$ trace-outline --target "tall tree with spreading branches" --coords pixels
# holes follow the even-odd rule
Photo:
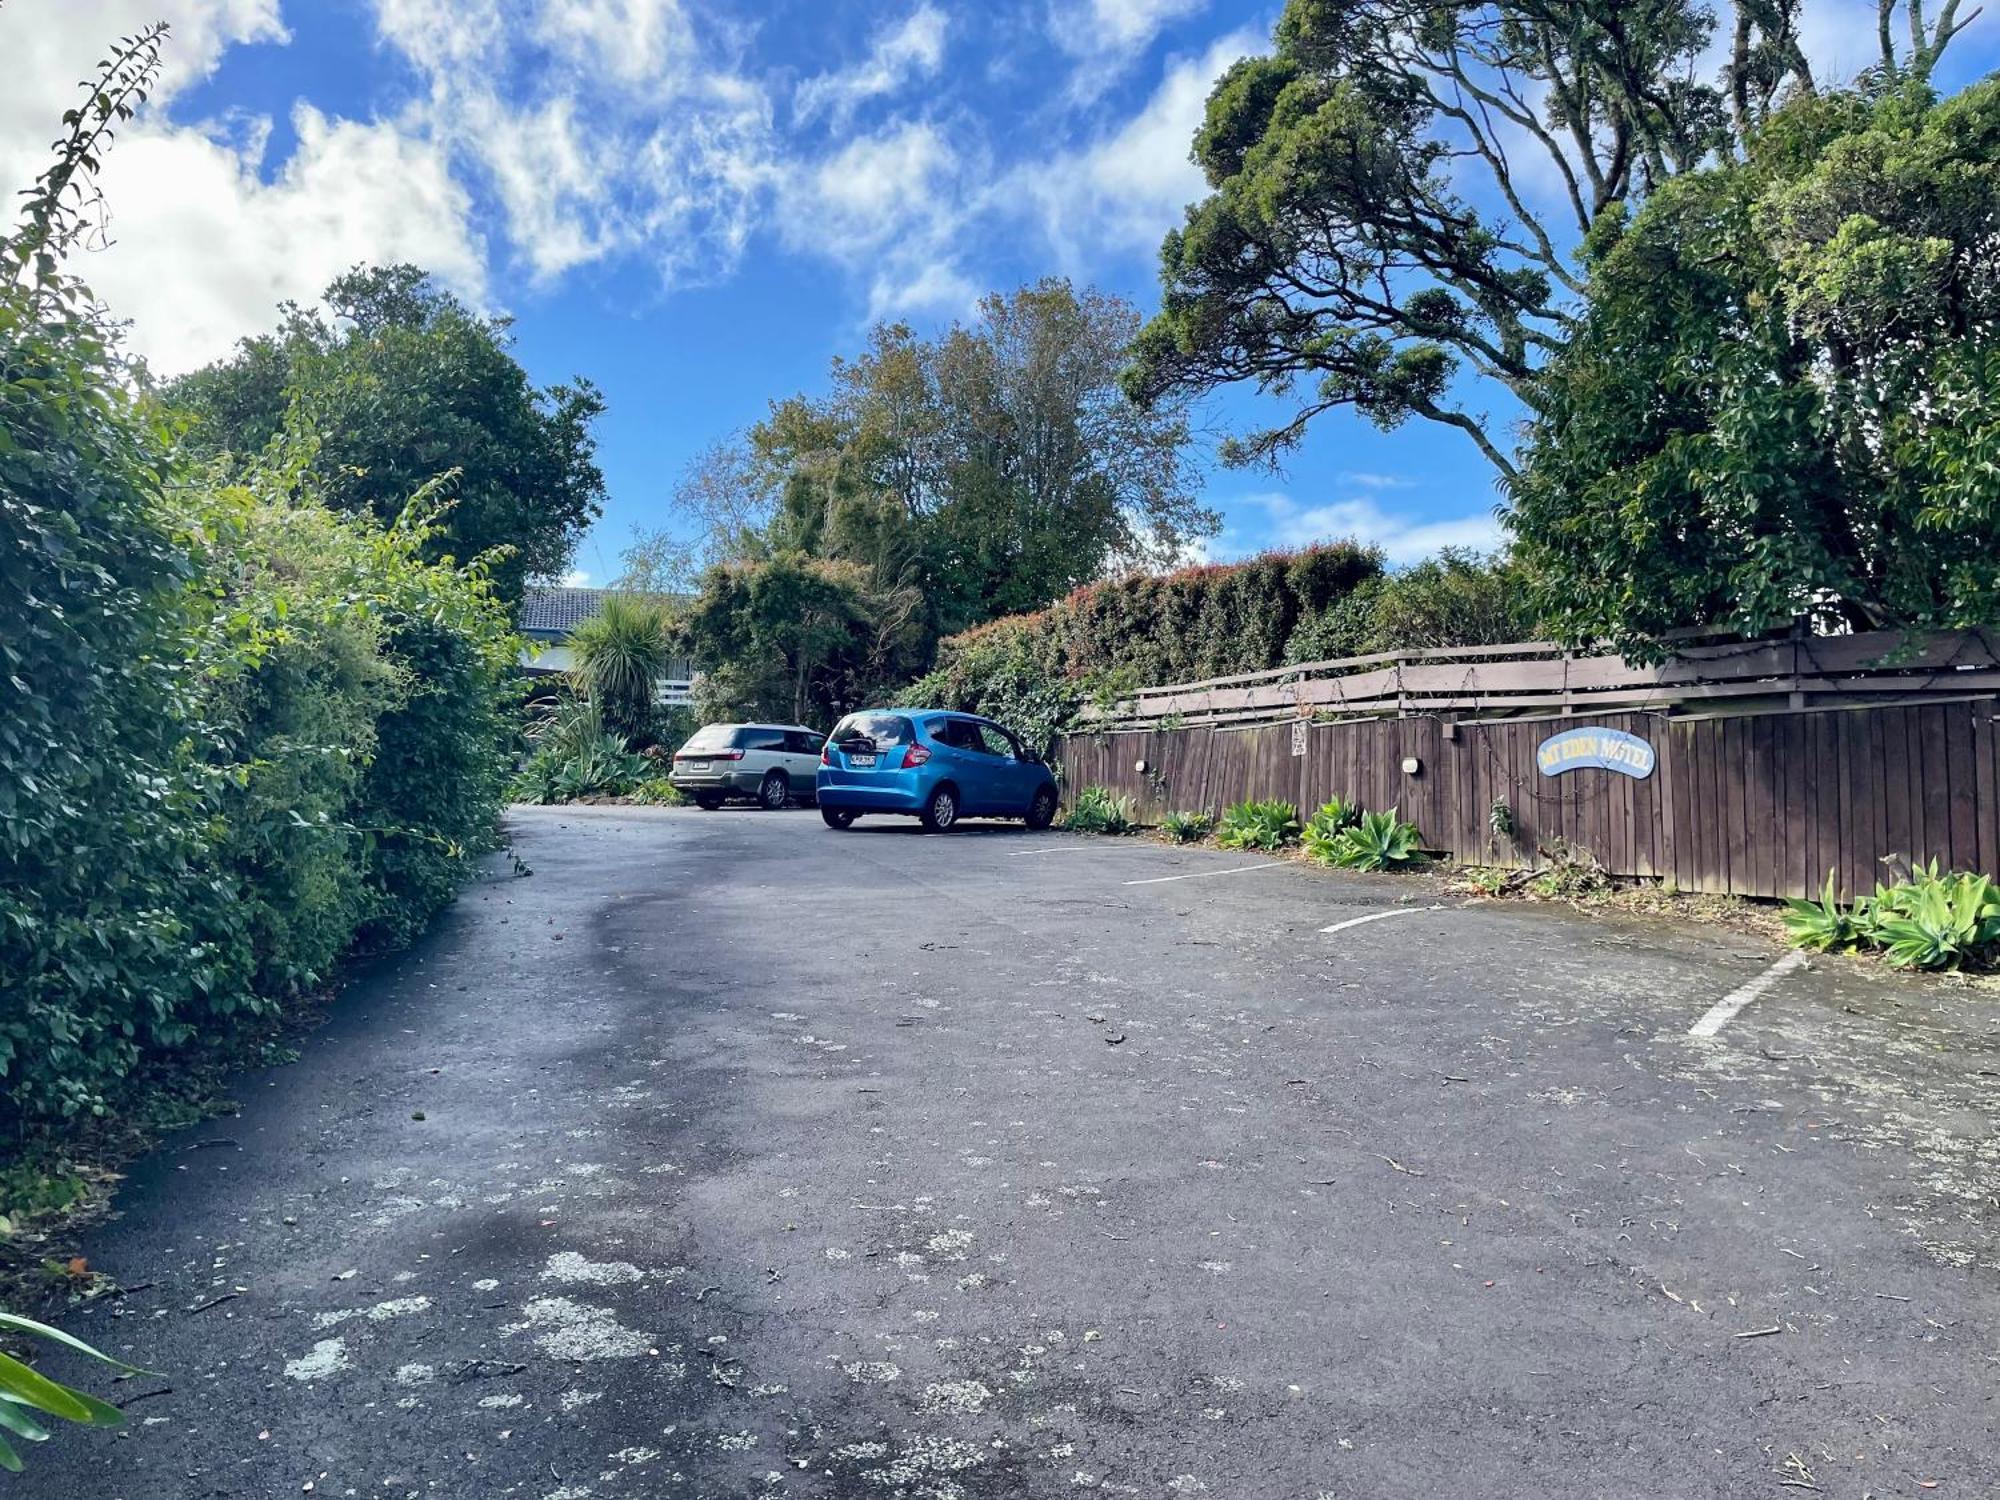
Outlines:
[[[1781,101],[1820,89],[1799,37],[1800,0],[1533,0],[1438,4],[1431,0],[1289,0],[1277,27],[1272,55],[1241,60],[1215,86],[1192,151],[1212,190],[1162,244],[1163,306],[1139,338],[1126,389],[1140,401],[1162,401],[1245,381],[1288,402],[1286,419],[1226,445],[1229,462],[1273,462],[1298,442],[1315,416],[1346,406],[1389,429],[1415,416],[1462,432],[1504,477],[1516,472],[1512,441],[1481,406],[1484,382],[1535,414],[1541,403],[1537,375],[1570,338],[1586,284],[1581,248],[1675,176],[1739,158],[1748,139]],[[1923,82],[1978,10],[1879,0],[1880,53],[1870,83]],[[1727,38],[1719,68],[1704,71],[1718,34]]]

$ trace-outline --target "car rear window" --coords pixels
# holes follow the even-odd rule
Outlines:
[[[730,725],[709,725],[698,730],[682,747],[683,752],[720,751],[738,747],[739,737],[746,732]]]
[[[869,740],[879,747],[914,744],[915,732],[910,720],[898,715],[862,713],[848,716],[840,721],[831,737],[837,745],[856,740]]]

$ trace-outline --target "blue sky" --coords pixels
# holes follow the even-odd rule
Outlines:
[[[1185,153],[1209,83],[1231,59],[1264,47],[1279,6],[1221,0],[176,0],[8,0],[0,9],[0,51],[22,57],[29,85],[0,100],[0,182],[28,180],[70,91],[109,37],[164,15],[176,31],[158,102],[115,149],[105,179],[116,242],[86,269],[154,365],[171,372],[214,357],[356,260],[416,259],[477,304],[515,317],[519,356],[539,382],[587,374],[610,403],[599,436],[611,500],[576,562],[595,582],[608,579],[633,528],[667,522],[666,496],[692,454],[759,417],[767,400],[819,385],[830,357],[857,349],[872,318],[902,316],[926,331],[965,314],[976,295],[1058,272],[1153,307],[1157,240],[1200,186]],[[1216,556],[1352,533],[1384,544],[1396,560],[1493,536],[1493,476],[1464,438],[1419,423],[1390,434],[1337,413],[1324,418],[1281,475],[1210,470],[1207,497],[1226,517]],[[1848,72],[1867,60],[1874,8],[1860,0],[1814,0],[1807,41],[1825,69]],[[1946,82],[2000,63],[1992,22],[1960,40]],[[1218,431],[1256,419],[1255,398],[1231,392],[1204,414]]]

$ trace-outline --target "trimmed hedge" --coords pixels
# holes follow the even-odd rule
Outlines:
[[[1088,698],[1114,696],[1138,686],[1263,670],[1284,664],[1288,645],[1301,628],[1328,615],[1357,590],[1384,576],[1380,553],[1351,542],[1337,542],[1292,552],[1272,552],[1240,563],[1194,566],[1164,575],[1144,575],[1086,585],[1044,611],[1003,618],[941,641],[936,668],[910,690],[911,703],[987,713],[1048,744]]]
[[[505,613],[479,570],[424,563],[423,501],[393,528],[332,514],[299,493],[313,482],[303,464],[227,486],[180,468],[165,417],[133,391],[113,347],[80,298],[47,305],[3,284],[0,288],[0,712],[0,1138],[115,1108],[130,1077],[152,1060],[227,1051],[244,1026],[323,982],[344,952],[406,941],[457,889],[497,824],[511,725],[503,710],[516,646]]]

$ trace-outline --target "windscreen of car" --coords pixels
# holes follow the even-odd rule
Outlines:
[[[724,725],[708,725],[700,729],[681,747],[683,752],[716,752],[737,748],[739,735],[744,732],[734,726]]]
[[[847,716],[836,727],[831,738],[837,746],[857,741],[868,741],[879,747],[913,744],[915,736],[911,721],[899,715],[861,713]]]

